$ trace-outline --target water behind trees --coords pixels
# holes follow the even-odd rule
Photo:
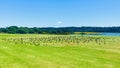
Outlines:
[[[106,36],[120,36],[120,33],[101,33],[101,35]]]
[[[83,36],[120,36],[120,33],[115,33],[103,32],[104,33],[94,34],[86,34]],[[80,35],[82,34],[78,34],[76,35]]]
[[[104,32],[97,35],[98,36],[120,36],[120,33],[112,33]],[[96,36],[94,35],[89,35],[92,36]]]

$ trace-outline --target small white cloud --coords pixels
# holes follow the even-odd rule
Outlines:
[[[61,21],[56,22],[59,24],[60,24],[64,23]]]

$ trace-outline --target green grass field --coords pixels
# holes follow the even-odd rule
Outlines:
[[[61,41],[59,44],[59,41],[54,42],[53,40],[51,43],[48,41],[44,41],[49,43],[44,46],[40,44],[37,46],[32,43],[26,44],[28,43],[22,44],[17,40],[16,42],[16,39],[9,40],[9,42],[3,41],[3,39],[11,38],[30,37],[40,38],[43,37],[49,37],[51,38],[56,36],[58,35],[28,35],[30,34],[23,35],[17,34],[19,35],[9,34],[0,34],[0,68],[120,68],[120,37],[98,37],[99,39],[103,38],[106,39],[104,44],[103,40],[101,40],[97,41],[101,43],[100,45],[95,42],[95,41],[91,41],[86,43],[83,43],[83,41],[79,43],[76,43],[79,41],[74,41],[74,38],[71,38],[73,42],[65,43],[69,41]],[[55,44],[56,42],[56,45],[55,46],[51,44]],[[59,37],[63,37],[65,36],[61,36]],[[96,39],[96,37],[92,37],[95,38],[96,41]],[[39,43],[43,43],[45,42],[41,42]],[[38,40],[36,43],[39,42]],[[66,35],[65,37],[67,37]],[[29,42],[28,40],[27,42]],[[107,39],[108,38],[110,39]],[[17,43],[14,43],[15,42]]]

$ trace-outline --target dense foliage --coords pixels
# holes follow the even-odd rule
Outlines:
[[[32,28],[24,27],[10,26],[11,27],[1,28],[0,29],[0,33],[4,33],[19,34],[68,34],[76,32],[120,32],[120,27],[62,27],[56,28],[52,27],[40,28],[34,27]]]

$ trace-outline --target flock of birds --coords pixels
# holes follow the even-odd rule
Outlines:
[[[4,38],[2,39],[4,42],[17,44],[28,45],[33,45],[37,46],[41,45],[45,46],[50,45],[54,45],[52,46],[56,45],[54,46],[59,45],[75,45],[88,44],[93,43],[97,45],[105,45],[110,42],[112,41],[119,40],[119,39],[114,38],[100,37],[92,37],[82,36],[84,37],[78,36],[48,36],[44,37],[14,37]]]

